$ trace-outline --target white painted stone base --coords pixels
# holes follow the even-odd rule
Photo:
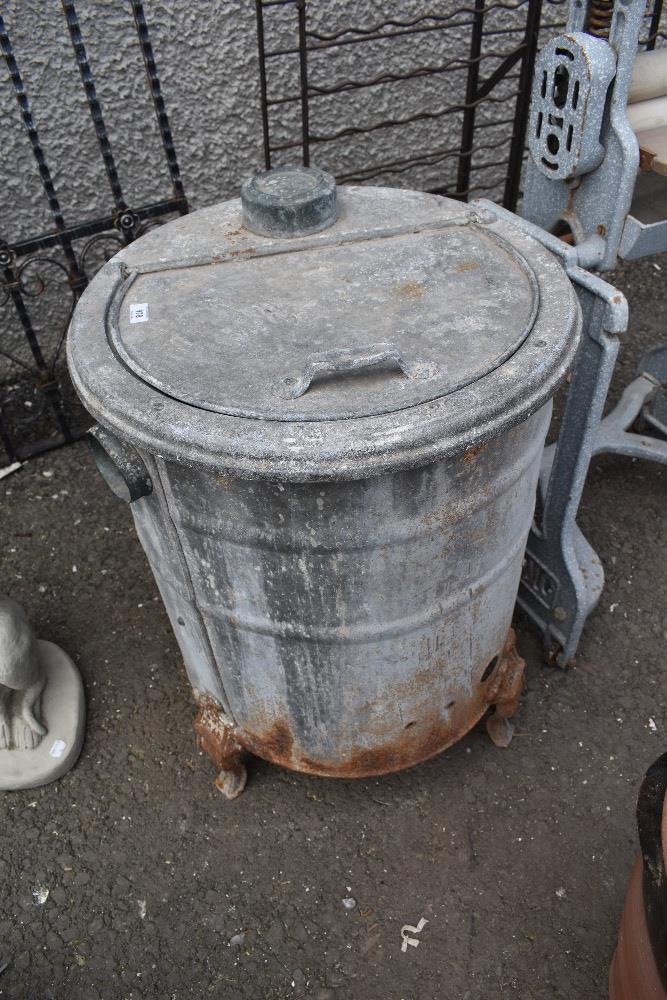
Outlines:
[[[71,658],[58,646],[48,641],[39,640],[38,644],[43,660],[47,679],[42,697],[40,717],[48,731],[37,748],[26,750],[18,749],[0,750],[0,790],[17,790],[40,786],[54,781],[72,768],[79,756],[83,741],[85,725],[85,705],[83,687],[79,673]]]

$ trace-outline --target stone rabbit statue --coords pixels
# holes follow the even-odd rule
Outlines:
[[[0,595],[0,750],[19,749],[27,750],[36,748],[47,731],[40,721],[41,698],[46,681],[46,675],[38,642],[22,608],[10,598]]]

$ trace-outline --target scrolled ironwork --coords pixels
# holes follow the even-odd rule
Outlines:
[[[10,365],[0,375],[0,466],[5,455],[10,462],[24,459],[80,437],[89,423],[71,389],[61,356],[74,305],[97,269],[122,247],[171,216],[188,211],[150,35],[141,0],[132,0],[130,24],[136,31],[142,51],[147,82],[173,187],[167,198],[132,207],[124,199],[114,155],[76,7],[72,0],[62,0],[62,6],[92,123],[109,184],[112,206],[93,219],[66,220],[58,196],[55,178],[39,134],[28,91],[16,57],[7,25],[0,14],[0,50],[5,58],[19,113],[53,222],[53,229],[14,240],[0,239],[0,358]],[[65,302],[59,318],[53,318],[59,310],[50,306]],[[25,357],[19,348],[22,343],[27,350]]]

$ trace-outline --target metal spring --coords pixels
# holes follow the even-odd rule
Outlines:
[[[614,0],[591,0],[589,7],[587,21],[587,32],[595,37],[607,39],[609,35],[614,9]]]

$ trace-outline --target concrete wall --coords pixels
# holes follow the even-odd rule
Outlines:
[[[235,194],[243,178],[263,161],[255,9],[252,0],[200,0],[194,3],[145,0],[145,9],[186,193],[194,208]],[[3,12],[67,223],[110,212],[112,201],[62,10],[57,0],[3,0]],[[170,185],[128,0],[78,0],[77,11],[127,204],[138,205],[167,195]],[[338,174],[353,174],[370,164],[413,157],[415,151],[435,152],[426,165],[409,171],[378,174],[371,182],[428,187],[455,182],[456,158],[446,153],[459,145],[462,114],[458,112],[397,128],[384,128],[312,146],[312,161]],[[460,67],[453,73],[371,87],[349,94],[315,97],[311,104],[311,131],[319,136],[423,112],[433,114],[465,97],[465,68]],[[325,87],[337,80],[403,73],[417,65],[436,65],[468,57],[470,16],[453,17],[451,32],[424,32],[396,40],[338,47],[310,55],[310,86]],[[2,143],[0,150],[0,237],[10,241],[53,228],[52,221],[7,74],[0,76]],[[404,20],[424,14],[424,0],[310,0],[309,27],[330,36],[352,21],[367,28],[392,16]],[[493,163],[506,157],[510,139],[516,78],[507,81],[479,110],[477,142],[493,148],[479,153],[476,163]],[[292,48],[296,42],[296,11],[291,6],[269,8],[265,16],[268,46]],[[287,55],[269,61],[269,89],[274,97],[298,93],[298,57]],[[67,317],[67,299],[55,289],[36,303],[36,325],[51,329],[52,342]],[[299,138],[299,104],[284,104],[271,116],[274,142]],[[0,306],[0,345],[28,357],[11,304]],[[482,78],[488,75],[520,36],[499,34],[486,39]],[[524,24],[525,7],[514,13],[492,4],[486,27],[499,32]],[[500,198],[504,171],[492,166],[474,176],[483,193]],[[446,17],[458,8],[458,0],[428,6]],[[562,16],[562,7],[547,7],[546,22]],[[276,163],[299,158],[299,150],[276,156]],[[0,359],[0,373],[17,370]],[[58,273],[47,268],[43,275],[57,281]]]

